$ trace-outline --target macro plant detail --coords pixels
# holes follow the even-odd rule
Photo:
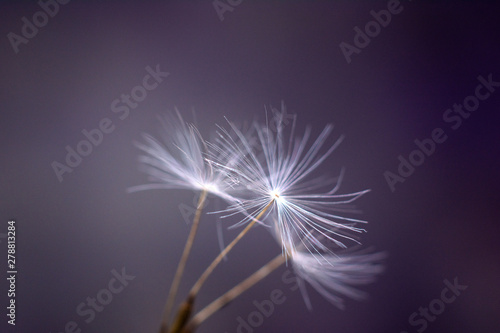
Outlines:
[[[240,223],[257,220],[251,212],[262,212],[272,202],[267,218],[263,224],[273,227],[280,239],[284,254],[294,255],[296,243],[300,243],[307,251],[314,252],[325,249],[324,243],[312,235],[317,233],[337,246],[345,248],[344,240],[356,241],[354,237],[349,236],[349,232],[361,233],[365,230],[355,225],[366,221],[340,216],[334,211],[347,210],[347,205],[369,191],[367,190],[346,194],[336,194],[343,178],[343,172],[338,178],[330,179],[323,176],[313,178],[309,177],[333,152],[342,141],[342,136],[330,146],[322,150],[329,135],[333,129],[333,125],[327,125],[318,137],[308,146],[312,130],[308,127],[302,137],[295,137],[296,117],[292,120],[291,135],[286,136],[283,116],[284,112],[276,112],[271,120],[275,122],[276,134],[269,130],[269,124],[254,123],[253,131],[258,139],[254,143],[234,125],[230,123],[233,135],[222,129],[215,147],[219,147],[219,156],[225,156],[227,160],[220,160],[215,164],[234,178],[239,179],[240,187],[251,197],[243,198],[221,212],[229,214],[240,212],[246,216]],[[240,161],[235,168],[225,162],[234,160],[236,155]],[[255,153],[255,145],[259,147],[263,155],[260,159]],[[324,191],[317,191],[326,188]],[[227,154],[223,155],[224,150]]]
[[[139,157],[141,168],[150,178],[151,183],[132,187],[129,191],[160,189],[178,190],[187,189],[199,191],[200,195],[194,219],[170,289],[160,327],[160,333],[193,332],[209,317],[285,263],[293,268],[307,307],[311,308],[305,282],[340,309],[344,308],[343,298],[363,299],[366,295],[356,287],[371,283],[383,270],[384,253],[360,250],[359,234],[366,231],[360,225],[367,222],[349,216],[358,212],[351,204],[369,190],[338,194],[344,176],[344,170],[336,177],[320,174],[318,168],[328,159],[343,140],[343,135],[327,144],[334,127],[328,123],[317,138],[313,139],[311,127],[307,127],[302,135],[297,135],[297,123],[295,115],[289,127],[286,123],[286,109],[283,103],[281,112],[273,108],[263,124],[255,120],[249,128],[244,130],[228,120],[228,129],[218,125],[214,141],[206,142],[194,125],[185,122],[179,112],[161,119],[164,127],[163,140],[159,141],[150,135],[144,135],[144,143],[136,143],[137,147],[145,153]],[[194,315],[196,298],[206,281],[222,260],[254,226],[264,226],[281,247],[281,253],[254,273]],[[200,276],[178,309],[176,315],[172,315],[178,288],[193,244],[207,195],[213,195],[223,200],[228,207],[208,214],[219,214],[226,219],[237,219],[230,228],[243,227],[242,231],[221,251]]]

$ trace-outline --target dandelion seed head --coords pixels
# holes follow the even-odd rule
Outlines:
[[[240,202],[222,211],[225,218],[242,212],[245,216],[237,225],[249,222],[272,201],[272,206],[259,222],[270,226],[283,248],[283,253],[293,254],[297,245],[302,244],[306,250],[314,253],[323,247],[317,235],[345,249],[345,241],[357,242],[356,237],[350,234],[364,232],[357,225],[366,221],[342,216],[338,212],[345,211],[347,206],[368,191],[345,194],[337,194],[344,173],[335,179],[328,178],[323,175],[314,176],[321,164],[329,157],[342,141],[342,135],[329,146],[327,140],[333,129],[333,125],[327,125],[316,139],[311,138],[312,130],[308,127],[300,137],[296,135],[296,117],[287,115],[285,105],[280,112],[274,108],[271,120],[266,119],[265,123],[254,122],[250,131],[244,133],[228,120],[230,131],[220,126],[217,145],[223,159],[214,158],[214,164],[232,179],[238,179],[238,186],[242,191]],[[227,161],[233,162],[229,167]]]
[[[144,143],[137,143],[136,146],[145,153],[139,157],[142,171],[149,175],[150,183],[129,188],[129,192],[153,189],[184,189],[206,191],[222,198],[229,202],[233,202],[237,200],[230,192],[231,188],[227,183],[226,173],[222,174],[207,158],[209,147],[195,126],[184,121],[177,109],[174,115],[170,114],[159,119],[164,129],[162,136],[163,140],[159,140],[148,134],[143,135]]]

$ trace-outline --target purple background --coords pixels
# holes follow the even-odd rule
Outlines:
[[[60,7],[58,12],[16,55],[6,36],[10,31],[20,35],[23,15],[30,19],[40,8],[36,2],[3,1],[0,7],[1,100],[0,233],[6,233],[8,218],[17,219],[17,326],[6,325],[7,285],[4,278],[0,284],[0,332],[62,332],[67,322],[76,321],[83,332],[156,332],[172,276],[188,232],[178,205],[193,205],[195,194],[188,191],[154,191],[126,194],[126,188],[146,182],[146,177],[137,170],[137,150],[133,145],[142,132],[158,134],[157,115],[178,108],[189,121],[194,110],[201,133],[207,137],[224,116],[238,122],[264,117],[264,105],[278,106],[283,99],[290,113],[297,113],[301,130],[310,123],[316,136],[327,122],[335,123],[334,137],[344,133],[346,139],[320,171],[335,175],[345,165],[344,193],[369,188],[373,191],[357,202],[369,224],[362,243],[389,252],[386,271],[376,283],[364,289],[372,296],[365,302],[347,301],[346,311],[338,310],[309,288],[314,311],[309,313],[299,293],[281,280],[285,266],[204,323],[197,332],[236,332],[238,316],[245,318],[256,309],[252,302],[266,300],[274,289],[282,290],[287,300],[253,332],[418,332],[408,323],[408,316],[440,295],[446,278],[469,286],[428,328],[426,332],[490,332],[499,331],[500,287],[498,221],[500,88],[496,91],[455,131],[441,119],[445,110],[474,92],[479,74],[500,81],[500,39],[499,6],[494,2],[402,1],[403,12],[393,16],[391,22],[348,64],[338,45],[342,42],[353,43],[355,25],[363,28],[372,18],[369,11],[385,9],[388,2],[264,1],[246,0],[219,19],[211,1],[185,2],[94,2],[73,1]],[[247,235],[207,283],[198,303],[200,308],[242,279],[281,250],[261,227]],[[396,172],[399,154],[407,157],[415,147],[414,140],[428,138],[432,130],[441,126],[449,138],[392,193],[382,174],[387,170]],[[64,162],[66,144],[74,148],[83,137],[81,130],[96,128],[101,119],[110,118],[116,128],[60,183],[50,165],[54,160]],[[202,222],[181,289],[182,296],[219,250],[214,219],[208,215]],[[77,305],[107,286],[112,270],[123,268],[136,278],[88,325],[75,311]],[[111,102],[142,82],[147,66],[157,66],[171,74],[122,121],[111,110]],[[1,257],[6,257],[6,240],[1,238]],[[1,259],[0,269],[5,277],[6,259]],[[233,230],[224,232],[227,240],[236,234]],[[210,198],[210,208],[216,208],[215,199]]]

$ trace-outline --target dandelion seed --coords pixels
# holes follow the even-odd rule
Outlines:
[[[329,253],[324,255],[313,254],[306,252],[297,251],[293,256],[291,260],[294,271],[300,279],[299,285],[303,294],[304,299],[308,308],[311,309],[312,307],[303,282],[307,281],[313,288],[334,305],[341,309],[345,307],[343,298],[347,297],[356,300],[364,300],[368,295],[355,287],[368,284],[373,282],[378,274],[382,273],[384,269],[382,261],[386,256],[385,252],[369,253],[366,251],[348,252],[341,254],[334,255]]]
[[[208,146],[195,126],[184,121],[176,108],[176,117],[171,115],[160,119],[164,128],[163,143],[148,134],[143,135],[145,143],[136,143],[137,147],[142,150],[145,154],[139,157],[142,171],[149,175],[150,183],[129,188],[128,192],[156,189],[186,189],[204,191],[220,197],[230,202],[234,202],[236,198],[228,192],[231,190],[225,174],[220,174],[206,158],[208,151]]]
[[[329,157],[342,141],[343,136],[324,149],[328,136],[332,133],[333,125],[327,125],[318,137],[310,143],[311,129],[307,128],[302,137],[295,137],[296,117],[293,117],[289,136],[285,134],[285,106],[282,104],[282,111],[273,113],[272,128],[268,121],[265,125],[254,123],[253,129],[257,138],[256,142],[229,122],[231,132],[221,128],[216,143],[219,155],[211,159],[220,171],[229,177],[239,179],[239,188],[243,193],[240,201],[221,211],[225,218],[242,212],[245,216],[238,225],[249,222],[273,200],[273,205],[259,221],[262,225],[271,226],[278,229],[284,254],[294,255],[298,241],[310,253],[318,252],[326,248],[311,231],[345,249],[344,240],[357,241],[352,232],[359,233],[365,230],[355,225],[366,221],[339,215],[335,212],[345,210],[347,206],[369,190],[346,194],[336,194],[342,181],[343,173],[334,182],[324,177],[311,178],[313,172]],[[237,157],[238,162],[229,167],[227,161],[233,161]],[[330,188],[321,192],[326,186]]]

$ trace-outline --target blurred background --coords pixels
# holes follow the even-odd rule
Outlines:
[[[333,138],[345,134],[345,140],[318,173],[337,175],[343,166],[347,170],[341,192],[373,189],[356,203],[369,223],[362,244],[389,253],[386,270],[377,282],[363,289],[371,295],[365,303],[347,300],[345,311],[338,310],[309,287],[313,311],[308,311],[299,292],[282,280],[288,269],[284,266],[204,323],[197,332],[209,332],[496,332],[500,330],[499,203],[499,125],[500,87],[490,86],[490,95],[454,129],[442,118],[446,111],[475,93],[479,76],[500,83],[500,25],[498,18],[500,7],[496,2],[448,1],[290,1],[70,1],[32,1],[2,1],[0,5],[1,104],[0,225],[1,271],[7,276],[7,221],[15,218],[17,243],[16,326],[7,325],[8,285],[5,277],[0,281],[1,332],[157,332],[166,297],[189,227],[182,215],[197,203],[197,194],[189,191],[147,191],[129,194],[126,188],[146,183],[146,176],[138,171],[138,150],[133,144],[144,133],[158,134],[161,130],[156,116],[178,109],[186,120],[195,122],[204,136],[209,137],[217,124],[225,124],[224,116],[238,123],[265,118],[265,107],[287,105],[288,113],[297,114],[299,134],[309,124],[317,136],[328,122],[335,124]],[[278,254],[280,249],[265,229],[259,227],[247,235],[211,277],[199,297],[199,309]],[[183,296],[219,250],[215,216],[204,215],[179,294]],[[428,139],[435,128],[441,128],[447,137],[404,182],[396,182],[392,191],[383,173],[397,173],[400,155],[408,160],[417,140]],[[280,289],[286,300],[254,326],[239,327],[241,321],[255,321],[256,302],[267,300],[273,290]],[[441,310],[438,303],[447,280],[456,280],[469,287]],[[129,277],[123,290],[107,300],[108,283],[124,270]],[[78,145],[88,132],[100,127],[108,130],[97,146]],[[90,152],[72,167],[66,166],[67,147]],[[419,313],[412,324],[408,318],[431,304],[442,313],[425,320]],[[109,303],[94,312],[85,302],[97,296]],[[238,230],[226,230],[235,220],[223,220],[224,240],[232,239]],[[150,90],[140,89],[149,70],[162,73],[148,82]],[[390,7],[383,26],[372,22],[378,14]],[[209,198],[208,210],[222,207],[216,198]],[[121,100],[123,94],[136,96],[128,102]],[[58,175],[53,167],[66,165]]]

